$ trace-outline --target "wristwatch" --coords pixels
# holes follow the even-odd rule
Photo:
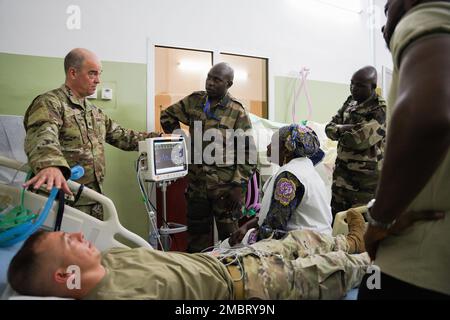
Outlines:
[[[366,218],[368,222],[369,225],[375,227],[383,229],[388,229],[392,227],[396,222],[396,219],[388,223],[381,222],[376,220],[372,217],[370,213],[373,206],[375,202],[375,199],[371,199],[366,206],[367,208],[366,214]]]

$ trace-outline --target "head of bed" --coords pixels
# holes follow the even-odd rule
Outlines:
[[[137,246],[145,247],[152,249],[149,243],[139,236],[123,227],[120,223],[116,209],[112,201],[105,196],[85,187],[82,194],[102,204],[104,209],[105,220],[101,221],[81,211],[66,205],[61,226],[61,230],[67,232],[83,232],[86,239],[94,244],[102,251],[114,247],[126,246],[116,239],[117,234],[118,235]],[[6,275],[10,260],[20,248],[22,244],[22,242],[9,247],[0,248],[0,294],[3,299],[11,299],[13,293],[11,289],[7,284]],[[47,200],[47,197],[26,191],[24,198],[24,206],[36,213],[40,212]],[[21,188],[20,184],[2,183],[0,180],[0,194],[10,196],[13,200],[14,205],[20,204],[20,194]],[[8,168],[18,170],[27,170],[24,164],[14,160],[0,156],[0,168]],[[57,204],[54,204],[41,228],[52,230],[56,220]],[[80,185],[72,181],[69,181],[69,186],[74,193],[76,193]],[[13,295],[16,298],[39,298]]]

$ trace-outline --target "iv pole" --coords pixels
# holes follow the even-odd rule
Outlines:
[[[171,222],[167,222],[166,201],[166,197],[167,187],[173,182],[170,180],[158,182],[157,186],[161,188],[162,194],[163,219],[163,223],[159,230],[161,238],[162,247],[163,251],[170,251],[170,235],[179,233],[187,231],[187,226],[180,224]]]

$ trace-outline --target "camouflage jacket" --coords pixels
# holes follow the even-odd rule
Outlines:
[[[206,187],[210,189],[220,185],[229,184],[242,185],[246,183],[256,164],[256,150],[253,138],[248,132],[252,127],[248,114],[240,102],[227,93],[215,106],[211,106],[208,112],[205,108],[208,94],[204,91],[197,91],[177,102],[161,112],[161,126],[165,132],[170,133],[180,128],[180,122],[189,126],[191,163],[189,167],[189,177],[191,183],[200,182],[206,179]],[[204,158],[207,153],[214,156],[212,161]],[[241,141],[245,137],[245,143],[235,143],[236,138]],[[215,136],[213,141],[210,136],[220,135],[220,140]],[[234,133],[234,137],[226,133]]]
[[[76,165],[80,165],[85,169],[85,174],[78,182],[89,186],[97,182],[100,188],[104,179],[105,171],[105,157],[104,146],[105,142],[123,150],[137,150],[139,141],[156,134],[124,129],[111,119],[99,108],[86,99],[78,100],[66,86],[62,85],[61,87],[38,96],[33,101],[27,110],[24,119],[24,125],[26,130],[25,149],[30,166],[35,173],[47,167],[55,166],[60,167],[67,179],[70,175],[70,168]]]
[[[337,154],[337,162],[341,161],[347,163],[348,170],[359,171],[364,171],[364,168],[359,169],[361,164],[365,168],[366,165],[377,170],[381,170],[382,163],[384,152],[386,129],[386,102],[381,96],[375,95],[359,105],[350,95],[343,106],[326,126],[325,130],[328,137],[333,140],[338,141]],[[354,128],[340,134],[336,125],[349,124],[355,125]]]

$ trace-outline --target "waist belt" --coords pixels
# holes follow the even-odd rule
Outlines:
[[[228,265],[227,268],[230,274],[233,281],[234,287],[234,296],[235,300],[245,300],[244,289],[244,280],[243,271],[242,271],[235,265]]]

